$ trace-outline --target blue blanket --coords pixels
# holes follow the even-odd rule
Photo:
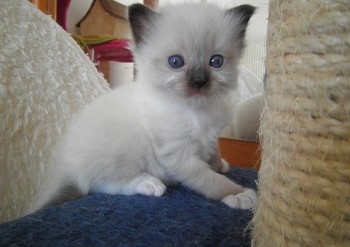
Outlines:
[[[250,246],[250,235],[247,227],[252,217],[252,212],[248,210],[240,210],[232,209],[220,202],[208,199],[182,186],[168,188],[163,197],[150,197],[139,195],[132,196],[96,194],[40,211],[17,220],[0,225],[0,246]],[[257,172],[254,170],[232,167],[227,175],[238,183],[251,188],[256,188]]]

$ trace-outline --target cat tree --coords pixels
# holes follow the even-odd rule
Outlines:
[[[253,221],[253,246],[350,246],[350,77],[350,38],[349,34],[350,24],[349,0],[328,1],[324,0],[310,0],[300,1],[270,0],[267,62],[268,76],[265,101],[266,108],[262,118],[261,134],[262,138],[262,164],[259,176],[259,197]]]

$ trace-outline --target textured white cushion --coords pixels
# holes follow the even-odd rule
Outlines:
[[[0,147],[0,222],[9,220],[23,215],[28,207],[32,205],[43,181],[46,172],[51,163],[51,156],[58,139],[71,119],[82,106],[110,90],[107,83],[88,58],[70,36],[48,16],[44,15],[26,0],[13,0],[9,1],[0,1],[0,133],[1,140]]]

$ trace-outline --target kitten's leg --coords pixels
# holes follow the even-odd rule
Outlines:
[[[223,174],[228,172],[229,170],[229,164],[225,161],[227,160],[222,159],[220,155],[218,149],[215,154],[212,158],[209,163],[213,169],[215,171],[219,173],[223,173]]]
[[[184,184],[209,198],[221,200],[227,205],[234,208],[248,209],[254,207],[256,199],[256,194],[253,190],[245,188],[237,184],[226,177],[213,171],[207,163],[196,158],[193,158],[177,166],[171,167],[172,174],[180,181],[184,183]]]
[[[115,194],[122,194],[126,195],[141,194],[151,196],[161,196],[166,191],[166,187],[161,180],[147,173],[144,173],[140,175],[125,183],[115,182],[105,182],[99,185],[98,188],[94,188],[94,192],[98,192],[103,193],[114,195]]]

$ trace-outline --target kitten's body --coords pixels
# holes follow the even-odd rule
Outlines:
[[[138,76],[136,82],[122,87],[98,99],[83,110],[69,128],[60,144],[55,157],[54,172],[38,203],[38,207],[48,204],[68,185],[77,187],[81,194],[96,192],[131,195],[137,193],[158,196],[163,194],[167,185],[179,182],[210,198],[222,200],[231,207],[249,208],[253,206],[255,199],[255,192],[243,188],[217,172],[227,172],[227,164],[221,161],[217,148],[217,139],[223,128],[232,120],[230,92],[236,91],[236,81],[237,77],[236,64],[243,48],[243,41],[245,28],[254,9],[248,5],[226,11],[210,5],[194,5],[174,6],[162,9],[159,15],[139,5],[134,5],[129,11],[130,19],[135,41],[134,53]],[[174,63],[167,59],[176,53],[186,62],[178,68],[178,60]],[[225,59],[222,65],[214,54],[219,54]]]

